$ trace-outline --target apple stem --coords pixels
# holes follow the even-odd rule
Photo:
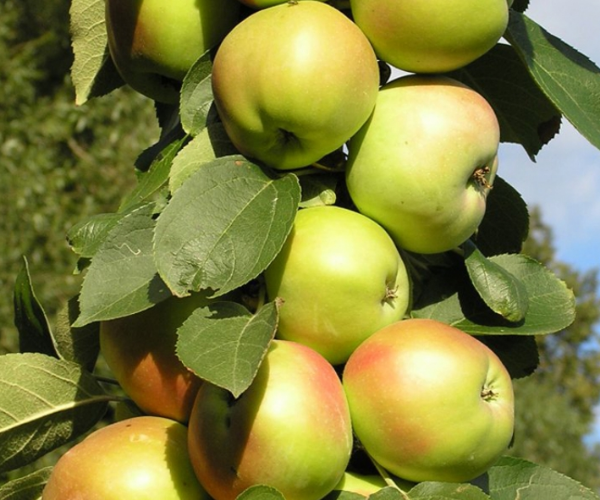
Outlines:
[[[397,485],[391,477],[387,470],[382,467],[377,461],[373,459],[370,454],[366,453],[377,470],[379,474],[383,479],[385,481],[386,485],[395,489],[400,492],[405,500],[410,500],[408,494]]]

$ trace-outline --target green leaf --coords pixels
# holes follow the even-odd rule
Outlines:
[[[489,258],[490,260],[508,271],[523,283],[529,297],[529,307],[523,322],[513,323],[492,312],[481,299],[475,290],[465,269],[455,266],[444,270],[433,276],[425,285],[422,294],[416,298],[411,317],[432,318],[454,326],[473,335],[497,334],[502,335],[540,335],[558,332],[571,324],[575,316],[575,303],[573,292],[549,270],[540,263],[525,255],[502,255]]]
[[[85,277],[80,295],[80,304],[81,314],[72,326],[82,327],[90,323],[129,315],[144,310],[169,297],[170,293],[157,274],[152,252],[152,241],[155,223],[153,217],[153,204],[147,204],[125,216],[110,232],[105,242],[94,257]]]
[[[86,258],[92,258],[104,242],[108,234],[126,214],[120,213],[101,213],[80,221],[69,230],[67,234],[67,240],[73,251],[81,257]]]
[[[107,38],[105,20],[105,0],[72,0],[70,8],[70,17],[71,37],[74,56],[74,61],[71,70],[71,76],[76,92],[76,104],[83,105],[89,98],[105,95],[124,84],[110,56],[107,45]]]
[[[280,178],[269,175],[258,166],[241,157],[225,157],[206,164],[192,175],[174,194],[169,204],[158,218],[155,234],[154,247],[155,257],[159,273],[174,295],[185,296],[191,291],[212,290],[218,295],[222,295],[243,285],[259,275],[270,263],[280,250],[293,224],[300,197],[300,190],[297,178],[289,173]]]
[[[148,171],[140,175],[138,179],[138,184],[134,190],[123,200],[119,209],[120,212],[127,211],[136,206],[144,202],[151,201],[151,197],[168,183],[171,167],[174,159],[187,141],[187,137],[179,137],[168,143],[161,151],[153,161]]]
[[[525,15],[512,11],[506,37],[517,52],[532,76],[542,90],[576,129],[596,147],[600,149],[600,101],[597,97],[600,93],[600,69],[587,57],[545,30]]]
[[[538,86],[522,63],[514,48],[505,44],[498,44],[487,53],[470,64],[449,75],[465,83],[484,96],[494,109],[500,125],[502,142],[518,143],[522,145],[532,160],[540,150],[560,129],[561,113]]]
[[[465,265],[472,283],[482,299],[491,310],[512,322],[518,322],[524,319],[529,306],[528,292],[523,283],[505,268],[486,258],[471,241],[467,241],[463,246],[465,250]]]
[[[479,488],[470,484],[443,483],[439,482],[424,482],[418,484],[409,491],[409,500],[487,500],[491,498]]]
[[[182,126],[187,133],[193,136],[197,135],[207,124],[209,113],[213,100],[211,77],[212,69],[211,52],[207,51],[190,69],[185,77],[182,85],[180,106]]]
[[[183,183],[188,178],[201,167],[205,164],[221,157],[238,154],[238,152],[229,139],[221,122],[217,122],[206,127],[183,148],[174,159],[171,170],[169,182],[170,193],[174,193]]]
[[[238,496],[236,500],[285,500],[285,497],[276,489],[272,487],[264,485],[256,485],[248,488]]]
[[[336,200],[336,188],[340,177],[333,174],[315,174],[313,175],[302,175],[299,177],[302,195],[302,199],[299,206],[303,208],[318,206],[335,204]]]
[[[42,492],[52,472],[52,467],[45,467],[32,473],[6,483],[0,487],[0,500],[40,500]]]
[[[42,306],[39,302],[35,294],[31,280],[27,258],[23,258],[23,266],[16,279],[14,291],[14,322],[19,334],[19,344],[21,352],[37,352],[56,357],[56,351],[52,341],[51,330],[46,314]]]
[[[198,309],[189,317],[178,331],[177,354],[184,364],[201,378],[229,391],[236,398],[248,388],[253,380],[275,334],[278,316],[276,304],[272,303],[267,304],[260,309],[256,315],[252,315],[241,305],[229,302],[217,302],[207,307]]]
[[[522,459],[510,457],[502,457],[488,472],[489,488],[492,500],[513,500],[517,499],[528,500],[568,499],[573,500],[598,500],[600,497],[586,487],[574,480],[547,467],[535,464]]]
[[[94,367],[99,354],[99,323],[92,323],[80,328],[72,327],[72,325],[80,314],[78,297],[74,297],[69,300],[65,306],[58,311],[57,315],[55,328],[52,334],[58,355],[62,359],[66,361],[70,361],[78,364],[91,372]]]
[[[487,256],[509,253],[520,253],[529,232],[529,214],[527,205],[518,192],[509,184],[501,178],[496,176],[492,189],[487,196],[485,216],[477,231],[474,240],[482,253]]]
[[[108,401],[113,398],[105,394],[92,375],[76,364],[35,353],[7,354],[0,357],[0,472],[5,472],[30,463],[52,450],[68,442],[91,429],[106,412]]]

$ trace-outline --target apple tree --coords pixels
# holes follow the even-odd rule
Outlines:
[[[0,487],[0,498],[43,499],[110,496],[94,478],[133,474],[124,467],[109,467],[107,457],[133,457],[141,475],[130,498],[188,498],[208,494],[217,500],[266,498],[296,500],[365,496],[381,499],[599,498],[593,491],[548,467],[505,455],[514,436],[512,381],[534,374],[539,362],[535,336],[553,336],[575,321],[575,295],[551,269],[522,251],[530,227],[526,200],[503,178],[499,142],[519,143],[532,160],[567,118],[593,145],[600,147],[600,68],[526,15],[527,0],[415,1],[311,1],[72,0],[70,17],[73,52],[74,105],[82,106],[126,84],[154,101],[161,138],[140,153],[135,165],[136,187],[123,194],[118,210],[82,218],[65,236],[74,254],[73,270],[85,276],[78,294],[66,303],[55,325],[48,321],[26,264],[16,279],[14,303],[21,352],[0,356],[0,472],[18,470],[59,447],[71,446],[54,467],[43,468]],[[155,418],[169,419],[158,424],[165,454],[152,461],[140,457],[135,429]],[[100,355],[109,364],[115,380],[100,378],[95,368]],[[119,422],[96,429],[111,405]],[[173,467],[193,493],[165,478]],[[164,428],[176,429],[178,444],[164,434]],[[122,432],[117,439],[102,439],[112,428]],[[419,75],[396,76],[395,69]],[[480,418],[494,404],[499,410]]]

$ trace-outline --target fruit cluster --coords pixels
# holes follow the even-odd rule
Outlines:
[[[399,1],[351,0],[349,12],[318,1],[235,0],[105,0],[110,55],[125,82],[157,101],[176,104],[184,75],[204,52],[218,45],[212,67],[212,89],[218,117],[236,150],[275,174],[301,173],[335,151],[348,153],[342,170],[349,203],[300,209],[282,249],[260,277],[269,300],[280,302],[277,332],[249,388],[238,397],[191,374],[176,353],[177,331],[195,310],[211,303],[202,293],[167,300],[141,313],[101,323],[101,351],[118,382],[142,413],[96,431],[61,457],[43,493],[43,500],[79,498],[138,498],[231,500],[253,485],[273,486],[289,500],[319,500],[337,488],[367,494],[390,483],[359,477],[352,461],[359,454],[370,457],[375,468],[409,482],[433,481],[468,482],[487,471],[507,448],[513,434],[513,395],[510,375],[495,353],[475,338],[451,326],[430,319],[409,319],[413,290],[405,253],[435,254],[453,250],[468,240],[481,223],[498,164],[499,124],[492,108],[478,92],[440,73],[463,67],[493,48],[506,29],[509,5],[506,0]],[[382,82],[382,62],[413,74]],[[106,475],[85,473],[103,461]],[[236,289],[227,300],[243,301],[242,292]]]

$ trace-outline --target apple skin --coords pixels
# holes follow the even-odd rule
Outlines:
[[[187,451],[187,428],[180,423],[159,417],[143,416],[117,422],[101,428],[91,434],[64,454],[56,464],[42,494],[42,500],[121,500],[125,499],[146,500],[211,500],[196,478]]]
[[[177,330],[196,308],[208,305],[208,300],[200,294],[193,294],[184,298],[172,297],[142,312],[129,316],[101,322],[100,327],[100,349],[106,363],[125,392],[139,408],[148,414],[170,418],[185,423],[189,418],[194,399],[202,381],[184,366],[176,354]]]
[[[231,31],[224,39],[215,56],[212,75],[212,85],[216,107],[229,137],[241,153],[276,169],[287,170],[308,166],[341,147],[366,121],[373,109],[379,85],[379,69],[373,49],[359,28],[337,9],[319,1],[304,0],[297,2],[290,2],[254,12]]]
[[[499,358],[486,346],[473,337],[456,328],[431,319],[408,319],[386,327],[369,338],[353,353],[344,369],[343,383],[348,398],[355,434],[371,457],[391,473],[407,480],[416,482],[427,481],[466,482],[486,472],[506,450],[511,440],[514,426],[514,398],[511,378]]]
[[[346,471],[340,481],[333,490],[336,491],[342,491],[354,493],[367,497],[387,486],[385,481],[380,475],[369,475],[359,474],[355,472]]]
[[[251,485],[263,484],[277,488],[288,500],[318,500],[330,492],[340,480],[349,461],[353,442],[352,430],[347,403],[340,380],[332,366],[321,356],[310,348],[294,342],[273,340],[251,386],[237,399],[224,389],[205,382],[198,393],[189,424],[188,443],[192,464],[201,483],[215,500],[231,500]]]
[[[239,0],[245,5],[254,9],[262,9],[270,7],[288,2],[290,0]],[[318,0],[321,1],[327,1],[325,0]],[[297,0],[300,1],[305,1],[303,0]]]
[[[217,45],[230,30],[240,21],[240,3],[236,0],[171,0],[167,2],[160,0],[106,0],[106,20],[109,50],[117,69],[126,83],[139,92],[157,101],[174,104],[179,102],[180,84],[189,69],[203,53]]]
[[[442,73],[460,68],[480,57],[492,48],[505,32],[509,18],[507,0],[404,0],[400,2],[395,0],[350,0],[351,9],[354,20],[370,40],[379,58],[401,70],[417,73]]]
[[[396,246],[384,229],[372,220],[357,212],[334,206],[322,206],[302,209],[298,212],[291,232],[279,253],[264,273],[268,297],[272,300],[284,299],[279,311],[278,338],[299,342],[314,349],[335,365],[345,362],[356,347],[371,334],[383,327],[404,317],[411,303],[411,288],[408,273]]]
[[[489,103],[479,94],[462,83],[444,76],[409,75],[397,79],[381,88],[373,115],[350,142],[346,178],[349,194],[359,211],[382,225],[390,234],[398,246],[410,251],[427,254],[444,252],[462,244],[475,232],[485,213],[487,195],[497,172],[500,131],[497,118]]]

